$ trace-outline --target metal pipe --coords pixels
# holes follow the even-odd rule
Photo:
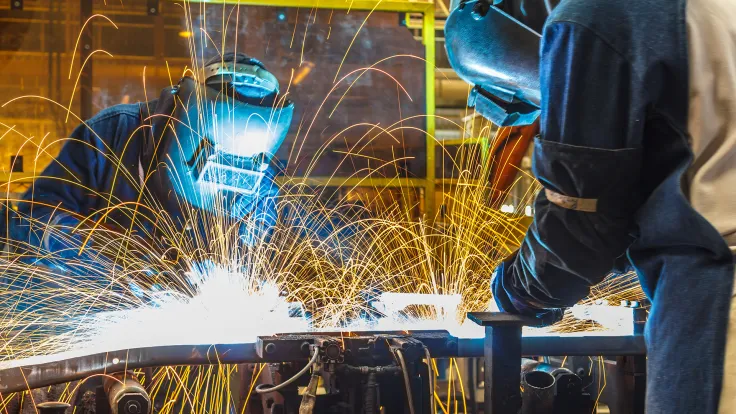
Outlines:
[[[552,414],[554,406],[554,390],[555,378],[550,374],[543,371],[531,371],[523,374],[521,383],[522,389],[522,405],[521,414]]]
[[[146,390],[131,373],[119,373],[114,375],[107,377],[103,385],[103,388],[108,398],[111,414],[146,414],[151,413],[152,409],[151,401]]]
[[[66,356],[60,355],[57,361],[44,362],[22,361],[24,360],[0,362],[0,392],[9,393],[83,379],[91,375],[151,367],[189,365],[231,364],[265,362],[264,358],[258,356],[254,343],[221,345],[181,345],[119,350],[86,355]],[[615,356],[646,355],[646,349],[642,335],[612,337],[592,336],[526,337],[522,338],[522,354],[527,355],[558,355],[577,356],[608,355]],[[457,339],[457,348],[452,356],[460,358],[483,357],[483,339]],[[294,355],[294,359],[286,362],[304,360],[304,356]],[[430,350],[436,356],[441,350]]]
[[[65,414],[66,410],[70,408],[70,404],[59,402],[44,402],[36,405],[37,411],[40,414]]]

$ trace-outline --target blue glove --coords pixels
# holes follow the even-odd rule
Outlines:
[[[279,193],[279,189],[274,180],[273,171],[269,168],[266,173],[259,186],[258,191],[252,200],[249,206],[239,209],[245,220],[241,223],[239,231],[240,239],[245,246],[253,246],[260,242],[267,241],[271,235],[271,231],[276,224],[278,217],[277,204],[277,200]],[[247,213],[251,214],[249,218],[244,218]]]
[[[546,309],[535,308],[523,302],[521,298],[515,296],[515,289],[510,288],[514,286],[514,268],[517,264],[517,251],[500,263],[494,271],[491,283],[491,287],[494,299],[499,309],[503,312],[534,317],[540,320],[541,325],[548,326],[562,320],[565,310],[556,308]]]
[[[87,234],[77,229],[80,223],[78,219],[68,215],[62,215],[51,223],[44,231],[41,248],[53,255],[53,258],[68,260],[71,259],[92,259],[95,253],[91,251],[92,248],[89,242],[85,245]]]

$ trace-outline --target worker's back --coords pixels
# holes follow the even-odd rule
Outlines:
[[[736,0],[688,0],[687,11],[687,25],[689,46],[690,92],[688,127],[695,159],[688,175],[690,200],[696,210],[708,219],[727,241],[732,251],[736,254]]]
[[[736,255],[736,3],[732,0],[688,0],[687,21],[689,48],[690,80],[690,102],[688,127],[695,159],[688,176],[689,196],[692,205],[713,224],[729,244],[732,252]],[[736,309],[732,301],[724,369],[724,379],[719,412],[723,414],[736,412]]]

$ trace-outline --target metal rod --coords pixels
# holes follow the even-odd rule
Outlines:
[[[521,398],[519,384],[519,362],[522,356],[521,347],[521,325],[517,326],[486,326],[486,334],[484,346],[485,379],[484,400],[486,414],[517,414],[521,405]]]
[[[265,362],[257,353],[254,343],[221,345],[181,345],[121,350],[84,355],[68,356],[59,355],[56,361],[39,363],[32,360],[4,362],[0,363],[0,392],[6,393],[38,388],[55,384],[84,379],[90,375],[150,367],[185,365],[196,365],[252,363]],[[601,355],[618,356],[647,355],[643,336],[604,337],[600,336],[583,337],[562,337],[522,337],[522,354],[527,355],[540,355],[597,356]],[[460,358],[483,357],[483,339],[457,339],[457,351],[454,356]],[[294,359],[286,362],[305,361],[304,357],[294,354]],[[434,355],[442,351],[430,349]]]

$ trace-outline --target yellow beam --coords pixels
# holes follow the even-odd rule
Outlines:
[[[484,144],[487,140],[484,138],[461,138],[459,139],[451,139],[441,140],[437,142],[437,145],[446,146],[474,145],[480,144]]]
[[[1,187],[8,183],[12,184],[31,183],[37,178],[40,173],[30,172],[16,172],[12,173],[0,173],[0,187]]]
[[[373,178],[369,177],[365,178],[353,177],[277,177],[277,184],[291,186],[298,185],[304,185],[316,187],[373,187],[380,188],[384,187],[391,188],[424,188],[426,185],[426,180],[419,178]],[[23,173],[0,173],[0,186],[10,182],[14,184],[31,183],[41,173],[25,172]],[[436,179],[434,184],[441,185],[481,185],[480,181],[471,180],[443,179]]]
[[[356,187],[374,187],[378,188],[391,187],[395,188],[424,187],[426,180],[418,178],[386,178],[368,177],[364,178],[356,177],[277,177],[276,181],[280,185],[292,186],[299,185],[305,185],[315,187],[343,187],[347,188]]]
[[[436,129],[435,106],[435,81],[436,59],[435,30],[434,26],[435,22],[435,11],[433,7],[424,11],[423,20],[424,27],[422,31],[423,40],[425,48],[425,74],[426,90],[425,94],[427,118],[426,127],[426,181],[424,189],[424,210],[425,216],[430,222],[434,220],[436,215],[435,208],[435,133]]]
[[[434,14],[434,2],[430,0],[363,0],[219,0],[215,1],[201,0],[187,0],[187,2],[194,3],[231,4],[245,6],[260,6],[306,8],[331,9],[354,10],[369,10],[396,12],[418,12],[423,13],[431,10]]]

